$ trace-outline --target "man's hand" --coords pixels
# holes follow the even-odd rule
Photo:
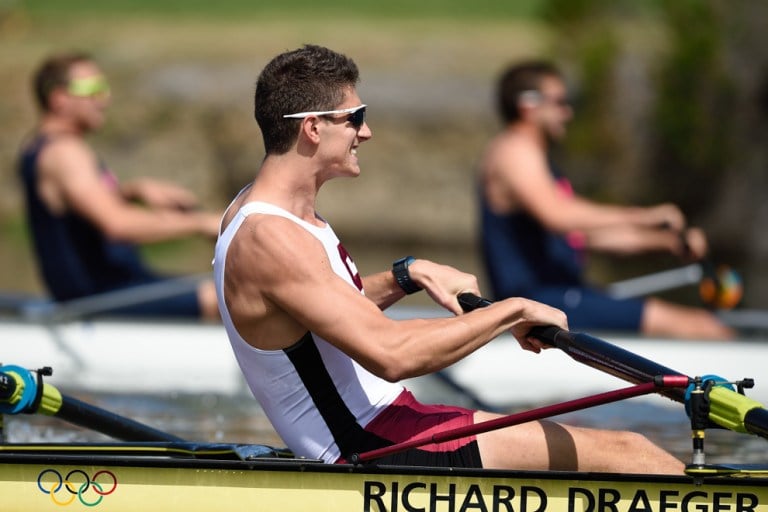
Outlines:
[[[536,353],[540,353],[542,349],[549,348],[549,346],[536,338],[528,335],[534,326],[546,326],[553,325],[568,331],[567,317],[564,312],[560,310],[539,302],[520,298],[514,298],[506,300],[512,300],[519,301],[518,307],[522,307],[522,312],[520,320],[513,325],[510,331],[517,340],[522,348]]]
[[[681,233],[681,253],[677,255],[684,260],[693,262],[702,260],[706,255],[708,251],[708,245],[706,237],[702,229],[693,227],[695,228],[689,228]]]
[[[648,212],[648,226],[654,226],[672,230],[677,232],[681,232],[685,229],[686,221],[685,217],[680,209],[676,205],[669,203],[665,203],[659,205],[650,207],[645,210]]]
[[[446,309],[457,315],[461,314],[462,310],[456,297],[461,293],[468,292],[478,295],[480,294],[478,283],[476,276],[458,270],[450,266],[438,264],[427,260],[417,259],[409,266],[410,278],[424,289],[435,302]]]

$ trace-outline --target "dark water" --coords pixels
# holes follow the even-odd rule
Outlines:
[[[228,397],[211,395],[170,395],[166,396],[85,394],[72,392],[79,399],[193,441],[256,443],[284,446],[251,396]],[[690,426],[682,408],[665,401],[659,406],[649,399],[631,399],[624,402],[601,406],[557,417],[559,421],[581,426],[633,430],[642,433],[686,462],[690,461],[691,447]],[[5,418],[5,435],[8,442],[38,442],[109,441],[109,437],[65,423],[58,419],[38,416],[14,416]],[[768,462],[768,441],[754,436],[722,430],[708,430],[705,444],[707,462],[758,463]]]

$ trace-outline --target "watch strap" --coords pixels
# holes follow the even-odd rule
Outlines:
[[[392,268],[392,272],[395,279],[398,284],[405,293],[410,295],[423,289],[410,278],[409,265],[415,261],[415,258],[411,256],[407,256],[394,261]]]

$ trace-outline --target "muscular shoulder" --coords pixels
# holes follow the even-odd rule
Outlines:
[[[243,271],[268,286],[278,280],[295,278],[299,279],[312,268],[316,268],[319,259],[325,259],[325,253],[320,242],[305,229],[289,219],[275,215],[259,214],[252,214],[245,219],[231,242],[227,258],[228,262],[241,260],[259,263],[240,266],[238,271]]]
[[[41,150],[38,160],[37,190],[40,197],[50,210],[59,213],[69,210],[75,204],[83,204],[93,199],[98,191],[94,189],[94,183],[98,186],[98,169],[95,157],[91,149],[79,138],[67,135],[57,137],[46,144]]]
[[[61,135],[49,141],[41,151],[38,162],[41,172],[48,177],[55,177],[59,176],[69,178],[84,173],[97,171],[97,162],[94,152],[85,141],[78,137],[70,135]]]
[[[534,143],[528,138],[515,133],[503,132],[495,137],[488,145],[482,159],[482,167],[485,172],[492,173],[504,173],[518,168],[523,169],[527,168],[530,163],[539,160],[539,151]]]
[[[257,348],[273,350],[283,348],[295,342],[309,327],[302,325],[303,312],[318,290],[328,290],[327,283],[333,272],[321,243],[306,230],[291,220],[278,216],[262,214],[252,214],[243,221],[227,249],[225,281],[225,297],[233,320],[244,339]]]
[[[504,132],[496,137],[488,146],[481,162],[480,174],[485,193],[485,197],[492,209],[498,213],[508,212],[516,208],[529,189],[539,188],[548,175],[545,157],[539,151],[535,143],[523,136],[514,133]]]

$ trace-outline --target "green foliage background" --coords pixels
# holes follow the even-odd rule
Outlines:
[[[370,106],[374,139],[360,150],[365,174],[353,182],[333,183],[325,192],[322,210],[340,229],[363,272],[377,270],[404,253],[416,253],[482,273],[475,244],[475,194],[472,169],[484,142],[499,127],[492,108],[492,90],[497,73],[508,63],[524,57],[550,57],[562,66],[570,80],[577,110],[568,141],[558,156],[577,189],[598,200],[644,204],[662,201],[678,202],[694,223],[703,226],[710,235],[714,258],[739,268],[747,285],[746,306],[768,308],[765,227],[768,217],[765,135],[768,104],[768,46],[760,20],[768,19],[768,2],[656,0],[646,2],[595,0],[460,1],[312,2],[165,0],[50,0],[20,1],[0,0],[0,131],[0,266],[15,269],[4,273],[0,288],[36,292],[40,289],[29,254],[14,167],[16,149],[36,118],[27,92],[29,74],[40,59],[53,51],[75,48],[91,51],[112,79],[114,95],[108,125],[92,142],[121,178],[148,173],[180,181],[200,192],[208,206],[219,209],[252,175],[262,157],[259,131],[250,118],[250,91],[259,68],[276,53],[309,42],[328,45],[354,57],[362,71],[361,93]],[[203,271],[209,269],[210,243],[190,240],[148,248],[148,254],[159,266],[178,271]],[[602,282],[675,265],[675,261],[661,257],[620,261],[594,257],[590,269],[595,279]],[[696,302],[690,291],[675,298]]]

